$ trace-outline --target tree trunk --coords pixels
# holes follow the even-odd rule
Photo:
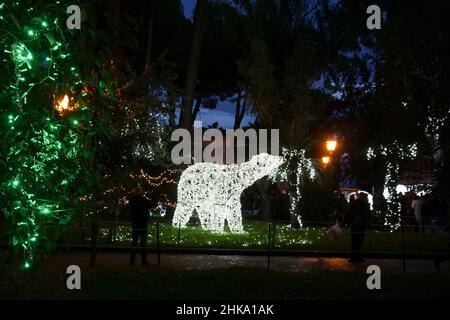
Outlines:
[[[92,267],[95,265],[97,256],[97,247],[98,229],[98,225],[96,221],[94,222],[92,222],[91,229],[91,244],[90,259],[89,266]]]
[[[193,125],[193,123],[195,120],[199,111],[200,111],[201,101],[201,96],[198,96],[197,101],[196,99],[196,103],[193,110],[192,117],[192,121],[191,125]]]
[[[235,114],[234,125],[233,127],[235,130],[240,127],[239,114],[240,116],[241,110],[241,105],[242,95],[240,91],[239,91],[238,95],[236,99],[235,108]]]
[[[151,0],[151,10],[149,24],[148,29],[147,48],[145,62],[145,70],[148,70],[150,66],[151,62],[152,45],[153,33],[154,15],[155,17],[156,0]]]
[[[242,93],[243,92],[239,92],[236,100],[235,117],[234,122],[234,126],[233,126],[235,130],[239,128],[240,128],[241,124],[242,121],[246,111],[248,103],[247,96],[246,94],[243,98]]]
[[[180,118],[180,126],[183,128],[190,129],[193,123],[192,116],[192,109],[195,86],[197,78],[200,59],[203,36],[204,32],[205,16],[205,8],[208,0],[197,0],[195,12],[194,32],[189,61],[186,74],[184,90],[184,94]]]
[[[290,223],[292,228],[299,228],[300,226],[298,219],[299,211],[298,213],[299,205],[299,201],[298,196],[296,193],[296,188],[299,187],[297,183],[298,179],[297,178],[298,170],[297,172],[297,167],[299,164],[299,160],[297,156],[294,156],[290,158],[288,165],[289,166],[288,173],[289,171],[288,177],[289,189],[290,189],[289,193],[290,203]]]

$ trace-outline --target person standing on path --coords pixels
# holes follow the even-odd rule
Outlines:
[[[361,250],[365,235],[365,232],[369,225],[370,221],[370,207],[368,202],[367,193],[359,192],[356,200],[352,204],[347,211],[343,221],[343,225],[349,225],[351,232],[351,255],[350,262],[364,262],[361,256]]]
[[[136,249],[139,242],[139,245],[141,252],[142,265],[148,265],[147,258],[145,248],[147,243],[148,229],[149,211],[153,206],[152,201],[145,197],[143,189],[140,185],[135,191],[131,198],[129,202],[131,219],[132,225],[132,241],[131,246],[132,246],[130,258],[130,264],[133,265],[135,264],[136,254]]]
[[[411,207],[414,211],[415,220],[418,227],[418,230],[423,232],[422,213],[422,207],[424,203],[424,200],[418,196],[417,195],[413,201],[412,200]]]

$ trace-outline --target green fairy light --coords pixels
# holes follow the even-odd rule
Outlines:
[[[0,139],[2,146],[0,154],[0,214],[4,215],[10,243],[15,250],[23,256],[23,269],[30,269],[32,265],[49,247],[48,243],[53,237],[47,233],[54,228],[62,228],[70,222],[75,213],[74,207],[79,196],[70,186],[84,178],[82,174],[91,167],[86,159],[94,153],[83,144],[90,128],[77,128],[79,121],[70,117],[63,117],[57,112],[49,112],[55,105],[61,91],[74,92],[80,80],[74,73],[76,69],[74,57],[68,50],[72,37],[59,22],[66,18],[65,10],[54,10],[55,2],[38,2],[22,1],[6,4],[0,1],[0,9],[8,9],[4,12],[0,11],[0,28],[2,34],[0,41],[1,62],[0,67],[0,92],[3,93],[0,108]],[[84,111],[80,109],[77,114],[88,122],[91,116],[89,110]],[[63,0],[61,6],[71,5],[79,0]],[[83,97],[73,97],[78,104],[83,105]]]

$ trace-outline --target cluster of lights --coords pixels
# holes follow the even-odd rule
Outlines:
[[[167,128],[164,124],[164,120],[162,115],[150,111],[147,106],[144,106],[137,102],[129,102],[124,108],[126,122],[120,133],[124,137],[134,137],[135,139],[133,153],[134,158],[146,159],[153,162],[158,161],[164,162],[166,155],[166,142],[169,141]]]
[[[376,156],[374,149],[371,147],[370,146],[367,150],[366,155],[367,160],[371,160],[375,158]]]
[[[140,170],[139,175],[134,175],[130,174],[131,178],[136,178],[144,180],[148,186],[155,188],[159,188],[163,185],[172,185],[177,184],[177,180],[173,177],[181,173],[182,170],[177,168],[168,168],[157,176],[152,176],[144,171],[143,169]]]
[[[380,151],[381,155],[386,156],[392,156],[397,157],[402,160],[407,159],[414,159],[417,155],[417,143],[411,144],[404,146],[400,144],[395,140],[394,142],[387,146],[383,145],[380,147]]]
[[[196,211],[200,220],[202,228],[218,232],[224,232],[225,222],[227,221],[231,232],[238,233],[243,233],[240,197],[242,192],[248,187],[261,178],[272,175],[279,167],[283,161],[282,157],[262,153],[252,157],[250,161],[239,164],[222,165],[213,163],[197,163],[187,168],[182,174],[178,184],[177,195],[177,204],[172,223],[175,226],[185,227],[192,216],[194,211]]]
[[[389,227],[391,231],[397,230],[401,225],[401,205],[399,201],[397,192],[396,191],[396,187],[398,180],[399,167],[398,163],[394,163],[390,161],[387,161],[386,166],[386,172],[384,184],[385,188],[387,197],[386,196],[387,211],[385,217],[384,225]]]
[[[245,234],[227,233],[221,233],[213,232],[196,227],[188,227],[181,230],[177,227],[160,222],[160,246],[165,247],[175,247],[179,244],[188,248],[223,247],[266,248],[268,239],[267,226],[266,222],[245,223]],[[275,248],[297,248],[300,246],[307,246],[323,239],[327,239],[325,229],[316,229],[304,228],[299,230],[291,228],[289,225],[280,224],[275,227],[272,237],[274,237],[273,244]],[[132,240],[132,231],[130,226],[118,225],[115,240],[126,245]],[[156,245],[156,236],[155,229],[150,228],[148,235],[148,242],[152,245]],[[109,228],[101,228],[99,232],[101,238],[107,238],[110,232]]]
[[[316,171],[312,160],[306,157],[306,152],[302,148],[301,150],[282,148],[282,156],[285,162],[275,174],[271,176],[272,181],[289,182],[290,214],[292,216],[296,216],[300,227],[302,228],[303,226],[301,215],[299,211],[299,203],[301,199],[301,187],[302,183],[305,179],[314,180],[316,176]],[[288,178],[294,176],[293,182]],[[292,166],[293,161],[295,165]]]
[[[397,230],[401,225],[401,207],[398,190],[398,185],[400,166],[400,161],[414,159],[417,155],[417,145],[416,143],[403,146],[396,140],[388,145],[382,145],[378,148],[368,148],[366,155],[368,160],[371,160],[379,155],[382,156],[386,166],[386,171],[384,181],[384,190],[383,195],[386,201],[387,209],[384,221],[384,225],[388,227],[392,231]]]
[[[178,168],[167,168],[157,176],[153,176],[147,173],[142,169],[140,171],[138,175],[129,174],[134,179],[136,179],[152,189],[158,189],[158,188],[174,186],[176,185],[178,181],[177,177],[181,174],[182,170]],[[159,203],[167,207],[174,208],[177,204],[173,201],[171,201],[167,195],[162,193],[163,194],[159,194]]]
[[[439,145],[440,136],[440,132],[441,130],[445,125],[448,121],[450,117],[450,109],[446,114],[440,117],[436,116],[432,116],[427,117],[427,120],[425,128],[425,134],[429,140],[431,140],[435,148]]]
[[[167,187],[175,186],[177,183],[177,179],[182,171],[180,168],[167,168],[162,172],[155,176],[150,175],[142,169],[136,174],[129,174],[129,177],[134,180],[135,184],[141,184],[146,189],[150,189],[152,190],[159,189],[157,205],[154,209],[158,209],[159,215],[164,217],[168,208],[175,208],[176,204],[174,201],[170,200],[167,194],[165,194],[163,190]],[[128,205],[130,193],[127,194],[127,189],[123,186],[116,186],[114,185],[103,191],[102,194],[103,198],[108,197],[113,200],[113,203],[121,207]],[[93,194],[80,196],[78,201],[85,203],[93,200]],[[96,213],[100,213],[105,210],[111,209],[110,205],[106,205],[99,208],[95,211],[88,212],[88,216]],[[103,176],[105,182],[113,176],[107,174]]]

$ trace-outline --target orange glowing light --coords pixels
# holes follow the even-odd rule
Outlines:
[[[65,95],[63,99],[58,101],[58,103],[55,107],[56,110],[61,113],[69,109],[69,99],[68,95]]]
[[[71,105],[69,96],[66,93],[63,98],[62,100],[58,100],[57,104],[55,107],[55,108],[58,112],[62,114],[65,111],[72,111],[78,108],[80,104],[76,103]]]
[[[333,152],[336,148],[337,144],[337,141],[335,140],[327,140],[326,143],[326,148],[329,152]]]
[[[322,162],[325,166],[326,165],[330,162],[330,157],[326,156],[322,157]]]

